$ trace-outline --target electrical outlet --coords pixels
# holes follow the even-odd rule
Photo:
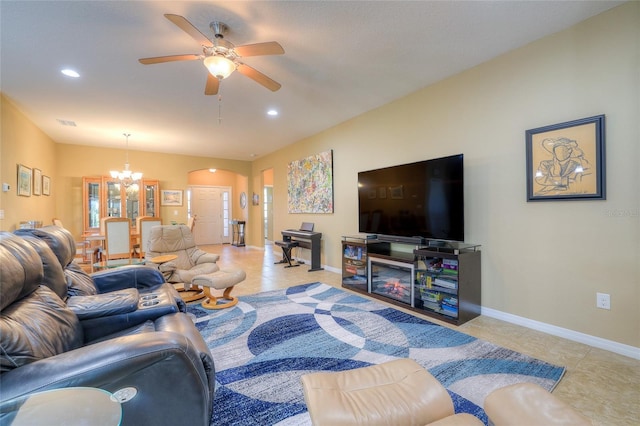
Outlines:
[[[610,294],[598,293],[596,295],[596,306],[597,308],[610,310],[611,309],[610,302]]]

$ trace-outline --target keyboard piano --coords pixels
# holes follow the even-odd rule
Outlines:
[[[322,233],[310,231],[289,229],[281,231],[282,236],[284,241],[293,241],[297,242],[299,247],[307,248],[311,250],[311,267],[309,271],[315,271],[322,270],[320,258],[321,256],[321,241]]]

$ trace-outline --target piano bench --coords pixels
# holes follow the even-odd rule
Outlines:
[[[284,241],[275,241],[275,245],[281,247],[283,252],[283,258],[280,262],[275,262],[275,264],[288,263],[288,265],[284,268],[299,266],[299,264],[292,264],[292,258],[291,253],[292,249],[299,246],[299,242],[290,240],[286,240]]]
[[[275,245],[279,246],[283,248],[293,248],[299,246],[299,243],[296,241],[288,240],[290,241],[275,241]]]

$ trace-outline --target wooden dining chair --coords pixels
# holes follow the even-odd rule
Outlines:
[[[89,252],[90,246],[88,241],[84,240],[82,241],[75,241],[76,251],[75,258],[84,263],[88,263],[91,262],[91,255]],[[64,228],[63,222],[59,219],[54,217],[52,220],[53,225]]]
[[[132,254],[132,249],[130,235],[130,227],[131,221],[127,218],[106,217],[101,219],[101,229],[105,238],[104,243],[104,249],[105,255],[103,259],[106,261],[114,259],[118,259],[131,258]]]
[[[162,225],[162,220],[158,217],[145,216],[137,218],[136,223],[137,233],[139,238],[139,242],[137,245],[136,252],[141,259],[145,257],[146,252],[148,251],[149,241],[150,232],[152,227]]]
[[[190,216],[188,220],[187,225],[192,233],[195,225],[197,215],[192,215],[194,216]]]

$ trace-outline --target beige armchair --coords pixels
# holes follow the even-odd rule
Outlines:
[[[216,263],[219,258],[218,254],[207,253],[196,247],[193,235],[187,225],[162,225],[155,226],[150,230],[148,250],[145,255],[148,259],[159,256],[170,255],[176,255],[177,259],[158,265],[168,283],[180,283],[184,285],[183,291],[197,292],[189,296],[183,296],[183,300],[188,302],[206,297],[199,287],[192,286],[192,281],[196,276],[210,274],[220,270]]]
[[[169,283],[184,283],[183,291],[197,291],[196,295],[181,296],[186,303],[203,298],[202,307],[209,309],[222,309],[234,306],[238,303],[238,298],[231,295],[234,286],[247,278],[244,270],[237,268],[221,270],[216,263],[219,258],[217,254],[207,253],[197,247],[189,226],[185,225],[164,225],[151,228],[147,257],[151,262],[159,263],[159,268]],[[211,288],[223,292],[223,296],[214,296],[211,292]],[[159,256],[175,256],[175,259],[164,262]]]

